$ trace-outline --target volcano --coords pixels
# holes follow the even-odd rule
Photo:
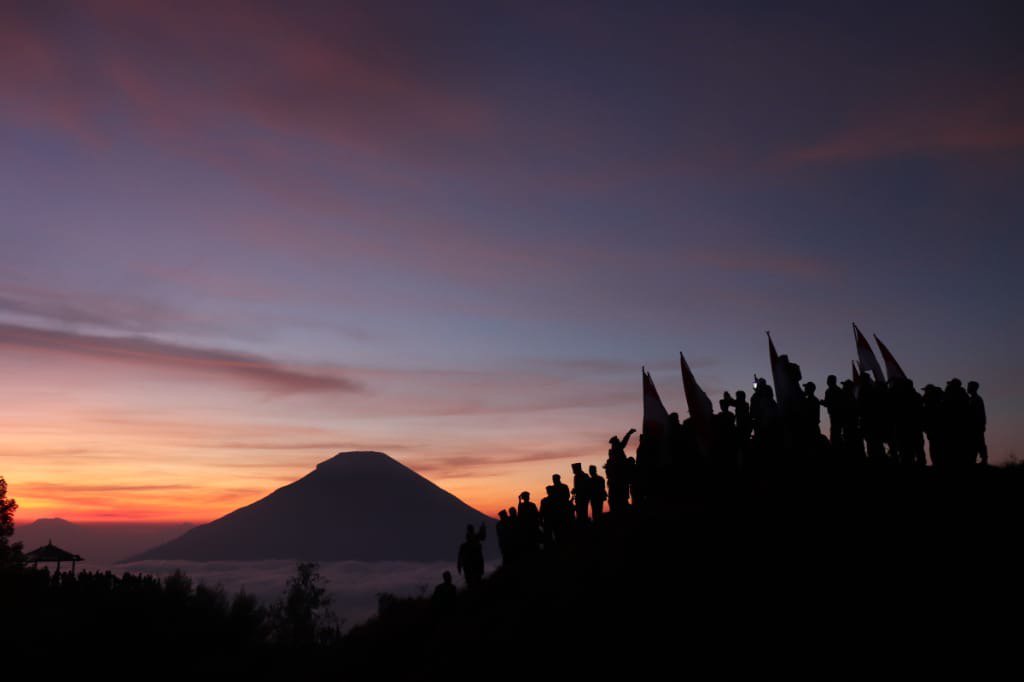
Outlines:
[[[287,559],[322,561],[352,560],[367,561],[399,560],[410,561],[454,560],[468,524],[478,525],[494,521],[382,452],[345,452],[321,463],[311,473],[265,497],[209,523],[192,528],[182,536],[125,560],[173,559],[197,561]],[[484,548],[493,549],[497,541],[491,532]]]

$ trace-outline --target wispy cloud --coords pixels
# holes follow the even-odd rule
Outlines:
[[[923,78],[927,82],[908,84],[906,91],[880,96],[881,102],[849,113],[845,124],[817,141],[801,146],[790,154],[790,163],[805,164],[853,161],[921,154],[976,154],[1013,151],[1024,147],[1024,115],[1020,112],[1024,103],[1016,77],[1008,80],[999,78],[952,77],[944,73]]]
[[[319,373],[292,368],[264,357],[232,351],[188,346],[140,336],[106,336],[60,331],[8,324],[0,324],[0,346],[35,353],[65,354],[93,358],[116,363],[148,366],[153,368],[186,371],[215,378],[243,381],[276,393],[341,392],[356,392],[362,389],[361,385],[350,378],[327,372]]]
[[[287,13],[255,3],[140,3],[105,1],[58,8],[68,21],[54,21],[53,17],[11,7],[0,16],[0,57],[8,57],[9,69],[0,68],[0,84],[28,114],[42,114],[57,127],[91,140],[106,125],[100,116],[110,110],[71,96],[84,90],[75,83],[88,83],[91,90],[117,96],[109,103],[131,110],[150,129],[173,141],[198,135],[216,137],[224,116],[233,116],[249,125],[319,141],[372,157],[395,157],[410,140],[409,131],[429,130],[438,136],[461,137],[486,127],[490,116],[483,102],[417,70],[407,49],[372,13],[334,5],[328,13]],[[68,22],[117,39],[105,40],[87,60],[73,58],[59,29]]]

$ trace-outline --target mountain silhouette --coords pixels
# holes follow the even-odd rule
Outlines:
[[[193,528],[180,537],[124,561],[155,559],[193,560],[197,561],[287,559],[326,561],[337,560],[404,560],[413,561],[454,560],[467,524],[491,523],[491,519],[385,454],[377,452],[345,452],[318,464],[314,471],[258,501],[207,524]]]

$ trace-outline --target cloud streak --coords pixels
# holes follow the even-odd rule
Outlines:
[[[280,394],[335,392],[359,392],[363,387],[352,379],[327,373],[321,374],[291,368],[264,357],[232,351],[196,347],[172,343],[139,336],[106,336],[50,330],[11,324],[0,324],[0,346],[33,353],[60,354],[91,358],[122,364],[143,366],[162,370],[185,371],[213,378],[241,381]]]

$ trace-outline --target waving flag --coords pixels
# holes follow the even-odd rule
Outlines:
[[[856,362],[851,360],[851,375],[852,379],[855,384],[859,384],[860,380],[860,373],[856,365]]]
[[[680,360],[684,392],[689,412],[692,418],[710,422],[713,412],[712,402],[698,384],[681,351]]]
[[[892,354],[876,335],[873,335],[876,342],[883,357],[883,361],[885,365],[886,372],[889,380],[896,379],[906,380],[908,378]]]
[[[652,437],[663,442],[667,439],[669,424],[669,415],[661,400],[653,381],[645,369],[642,369],[643,377],[643,418],[642,431],[646,438]]]
[[[770,332],[766,332],[768,336],[770,360],[776,399],[783,414],[792,414],[798,409],[801,393],[798,376],[790,367],[787,355],[780,356],[776,350]]]
[[[884,383],[886,378],[876,357],[867,340],[854,323],[853,326],[858,357],[861,367],[861,371],[871,371],[875,381]]]
[[[703,456],[707,457],[711,451],[713,407],[711,401],[698,384],[681,351],[680,353],[680,361],[685,398],[694,429],[698,446]]]

